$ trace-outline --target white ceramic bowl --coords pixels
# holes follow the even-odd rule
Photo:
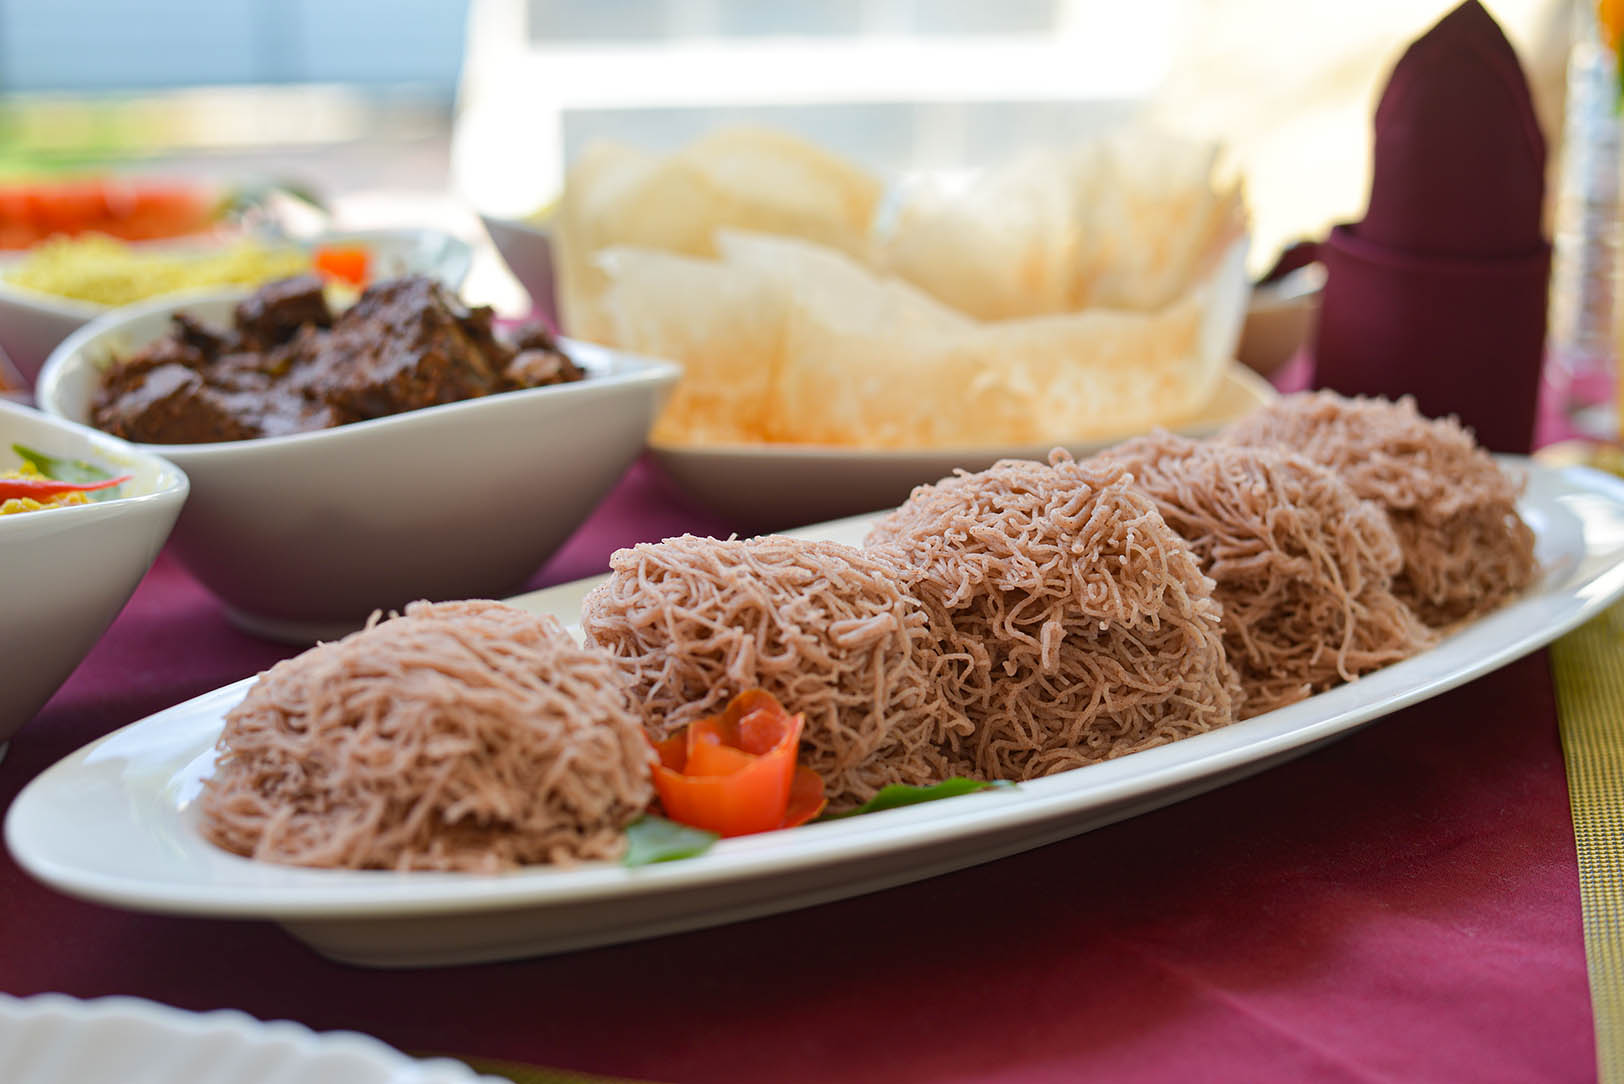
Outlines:
[[[788,444],[679,445],[651,442],[652,456],[678,489],[731,519],[742,529],[778,529],[890,508],[906,500],[914,487],[950,476],[956,468],[979,472],[1006,458],[1043,459],[1058,445],[1082,459],[1136,434],[1130,433],[1023,445],[903,450]],[[1173,431],[1194,438],[1205,438],[1278,397],[1269,382],[1239,364],[1230,364],[1212,401],[1197,415],[1170,426]]]
[[[209,444],[138,445],[175,461],[191,478],[192,496],[175,529],[174,550],[190,571],[225,603],[231,620],[252,632],[293,643],[331,638],[357,628],[373,610],[394,608],[418,598],[502,597],[520,586],[586,517],[640,452],[658,408],[679,374],[677,366],[566,340],[562,345],[589,376],[577,383],[503,393],[309,433]],[[115,353],[127,353],[163,335],[177,310],[223,326],[243,291],[217,291],[155,301],[105,315],[75,333],[51,354],[35,391],[41,409],[69,420],[86,422],[102,365]]]
[[[1252,293],[1237,349],[1237,359],[1265,377],[1274,374],[1311,341],[1317,323],[1326,275],[1323,266],[1316,263],[1297,269],[1278,281],[1256,287]]]
[[[369,1036],[353,1032],[315,1032],[291,1020],[263,1023],[235,1009],[198,1014],[139,998],[113,997],[82,1001],[54,993],[21,999],[0,994],[0,1064],[6,1084],[288,1084],[452,1084],[501,1083],[448,1058],[418,1061]]]
[[[12,403],[0,401],[0,472],[22,464],[12,449],[14,442],[54,457],[80,459],[117,473],[134,475],[118,497],[89,504],[0,516],[0,629],[0,743],[32,718],[81,661],[122,608],[160,550],[188,494],[188,478],[171,464],[121,440]]]
[[[51,351],[78,328],[111,310],[109,306],[47,294],[17,286],[5,280],[6,271],[26,258],[27,253],[13,253],[0,258],[0,344],[28,380],[33,380]],[[430,274],[457,290],[465,279],[472,261],[472,249],[466,242],[440,231],[416,229],[386,229],[327,233],[310,239],[283,242],[268,238],[264,243],[309,248],[331,244],[360,244],[371,250],[374,263],[373,278],[382,278],[411,273]],[[201,252],[226,246],[239,238],[211,238],[141,243],[139,247],[156,251]]]
[[[557,326],[556,282],[550,234],[548,228],[523,220],[481,215],[481,220],[494,245],[511,272],[530,296],[535,314],[543,317]]]

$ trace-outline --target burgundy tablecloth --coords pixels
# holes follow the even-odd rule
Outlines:
[[[456,1052],[670,1081],[991,1080],[1567,1081],[1596,1075],[1574,848],[1548,665],[1538,654],[1445,697],[1383,720],[1323,751],[1179,805],[1014,858],[858,899],[702,932],[518,963],[408,972],[370,972],[327,962],[271,924],[180,919],[123,912],[57,896],[0,857],[0,989],[13,993],[134,994],[197,1010],[227,1006],[323,1028],[358,1028],[408,1050]],[[163,557],[97,650],[0,762],[0,805],[48,764],[110,729],[263,667],[288,652],[232,631],[210,597]],[[728,526],[677,499],[640,465],[536,582],[556,582],[602,570],[613,546],[688,529],[716,532]]]

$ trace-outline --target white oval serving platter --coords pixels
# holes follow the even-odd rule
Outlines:
[[[1030,849],[1200,793],[1285,761],[1399,709],[1451,689],[1543,646],[1624,595],[1624,482],[1585,468],[1555,469],[1509,458],[1506,465],[1529,474],[1522,512],[1536,532],[1543,575],[1521,598],[1453,633],[1431,650],[1298,704],[1173,744],[995,791],[720,843],[702,857],[634,869],[598,862],[569,869],[531,868],[496,876],[296,869],[255,862],[216,849],[197,832],[193,799],[211,766],[224,715],[250,684],[240,681],[126,727],[70,755],[30,783],[13,804],[5,824],[6,841],[22,867],[63,892],[121,907],[177,914],[271,919],[329,957],[368,966],[425,966],[514,958],[637,939],[779,912],[894,886]],[[518,597],[514,604],[573,622],[591,579]],[[793,533],[859,543],[871,518],[862,516]]]

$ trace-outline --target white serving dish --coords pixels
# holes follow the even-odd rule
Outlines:
[[[796,444],[683,445],[651,442],[652,453],[663,471],[687,494],[745,525],[775,527],[821,521],[892,507],[906,499],[913,487],[950,475],[956,467],[977,472],[1004,458],[1044,459],[1057,444],[1081,459],[1137,433],[1132,432],[1036,445],[917,450],[860,449]],[[1214,398],[1199,415],[1171,428],[1194,439],[1212,435],[1223,427],[1278,397],[1275,390],[1263,377],[1236,363],[1226,368]]]
[[[475,1084],[480,1081],[500,1083],[450,1059],[416,1060],[369,1036],[347,1031],[318,1033],[292,1021],[261,1022],[235,1009],[194,1013],[136,997],[108,997],[85,1001],[54,993],[20,999],[0,993],[0,1066],[5,1084],[289,1084]]]
[[[550,231],[546,228],[524,220],[481,215],[481,221],[502,259],[531,299],[534,313],[557,325],[556,285]]]
[[[154,560],[188,495],[188,479],[173,465],[126,442],[10,402],[0,401],[0,472],[17,468],[23,460],[11,450],[14,442],[53,457],[84,460],[114,473],[134,475],[117,497],[88,504],[0,516],[0,609],[5,615],[0,628],[0,744],[31,719],[76,668],[122,608]]]
[[[1323,264],[1313,263],[1297,269],[1277,281],[1257,286],[1252,293],[1237,349],[1237,358],[1241,363],[1265,376],[1275,373],[1311,342],[1317,324],[1326,276]]]
[[[173,550],[193,574],[224,602],[234,624],[270,638],[306,643],[335,637],[360,626],[373,610],[394,608],[419,598],[499,597],[517,588],[581,523],[640,452],[657,409],[679,374],[676,366],[567,340],[563,345],[589,376],[577,383],[508,392],[307,433],[245,441],[138,446],[176,462],[191,478],[192,496],[174,531]],[[223,325],[243,291],[216,291],[163,299],[109,313],[76,332],[51,354],[35,392],[41,409],[68,420],[86,421],[102,363],[113,353],[134,350],[164,333],[177,310]]]
[[[843,898],[963,868],[1074,835],[1188,797],[1288,760],[1400,708],[1442,693],[1545,645],[1624,595],[1624,482],[1585,468],[1553,469],[1510,459],[1531,476],[1522,510],[1536,534],[1543,575],[1521,598],[1456,632],[1431,650],[1298,704],[1183,741],[1005,789],[781,832],[723,841],[702,857],[636,869],[595,862],[572,869],[530,868],[498,876],[313,870],[258,863],[216,849],[198,833],[192,800],[211,766],[223,716],[250,684],[241,681],[133,724],[71,755],[32,781],[13,803],[4,828],[7,843],[20,866],[63,892],[117,906],[173,914],[272,919],[327,956],[367,966],[427,966],[530,956],[709,926]],[[513,599],[527,610],[573,619],[592,580]],[[860,542],[871,520],[865,516],[793,533],[803,536]]]
[[[48,294],[11,284],[5,273],[28,256],[25,251],[0,256],[0,348],[9,354],[26,379],[33,381],[53,349],[81,326],[113,309],[105,305]],[[372,252],[374,279],[413,273],[430,274],[455,290],[460,287],[469,270],[473,253],[468,243],[441,231],[418,229],[383,229],[331,232],[308,239],[259,238],[267,245],[312,248],[332,244],[359,244]],[[156,251],[206,252],[240,241],[241,237],[210,237],[139,243],[137,247]]]

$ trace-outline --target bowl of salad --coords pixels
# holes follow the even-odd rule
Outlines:
[[[79,664],[131,596],[167,538],[189,492],[187,475],[168,461],[112,436],[0,399],[0,592],[7,617],[0,627],[0,743],[30,720]]]

